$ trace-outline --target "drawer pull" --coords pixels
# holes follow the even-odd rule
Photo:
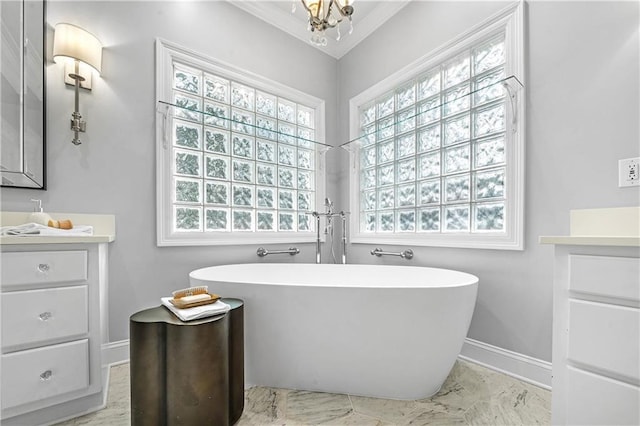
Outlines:
[[[51,370],[47,370],[40,374],[40,380],[43,381],[48,381],[51,379],[52,375],[52,371]]]
[[[45,263],[42,263],[38,265],[38,269],[41,273],[45,273],[49,271],[50,269],[50,265]]]
[[[40,314],[39,315],[39,319],[42,321],[48,321],[53,316],[52,313],[47,311],[48,312],[44,312]]]

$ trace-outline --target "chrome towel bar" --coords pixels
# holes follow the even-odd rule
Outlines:
[[[264,257],[268,255],[275,254],[289,254],[293,256],[301,252],[299,249],[295,247],[290,247],[289,249],[285,250],[276,250],[270,251],[260,246],[257,250],[257,255],[260,257]]]
[[[384,255],[397,256],[398,256],[405,259],[412,259],[414,254],[412,250],[411,249],[407,249],[401,252],[396,253],[394,252],[388,252],[384,251],[380,248],[376,248],[370,252],[372,256],[373,255],[380,257]]]

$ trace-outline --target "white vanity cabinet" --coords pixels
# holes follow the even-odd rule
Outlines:
[[[553,308],[552,397],[552,424],[558,425],[640,425],[640,207],[574,210],[570,212],[570,236],[540,237],[541,244],[555,244]]]
[[[108,242],[88,242],[86,237],[79,241],[73,237],[52,239],[52,243],[29,243],[29,239],[16,240],[4,237],[1,241],[0,270],[0,340],[1,344],[0,367],[1,374],[0,385],[1,415],[0,422],[3,426],[49,424],[102,408],[105,403],[107,366],[102,365],[102,345],[107,342],[107,281]],[[99,241],[105,238],[91,237]]]
[[[552,402],[552,423],[560,425],[640,425],[640,249],[635,247],[588,246],[555,245],[553,360]]]

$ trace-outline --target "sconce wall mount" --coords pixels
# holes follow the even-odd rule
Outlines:
[[[75,88],[75,108],[72,114],[70,129],[74,132],[73,144],[80,145],[79,132],[86,132],[86,124],[79,111],[79,92],[80,86],[91,91],[91,73],[96,72],[100,75],[102,62],[102,45],[97,38],[83,29],[74,25],[65,23],[60,23],[55,26],[53,57],[55,63],[65,62],[65,82],[73,81]]]

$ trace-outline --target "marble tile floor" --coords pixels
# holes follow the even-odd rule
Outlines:
[[[413,401],[389,400],[348,395],[259,387],[246,389],[244,413],[236,426],[263,426],[344,425],[373,426],[428,425],[550,425],[550,391],[529,384],[470,362],[458,360],[439,393],[430,398]],[[125,426],[130,424],[129,363],[111,366],[107,407],[100,411],[66,421],[58,425],[96,425]]]

